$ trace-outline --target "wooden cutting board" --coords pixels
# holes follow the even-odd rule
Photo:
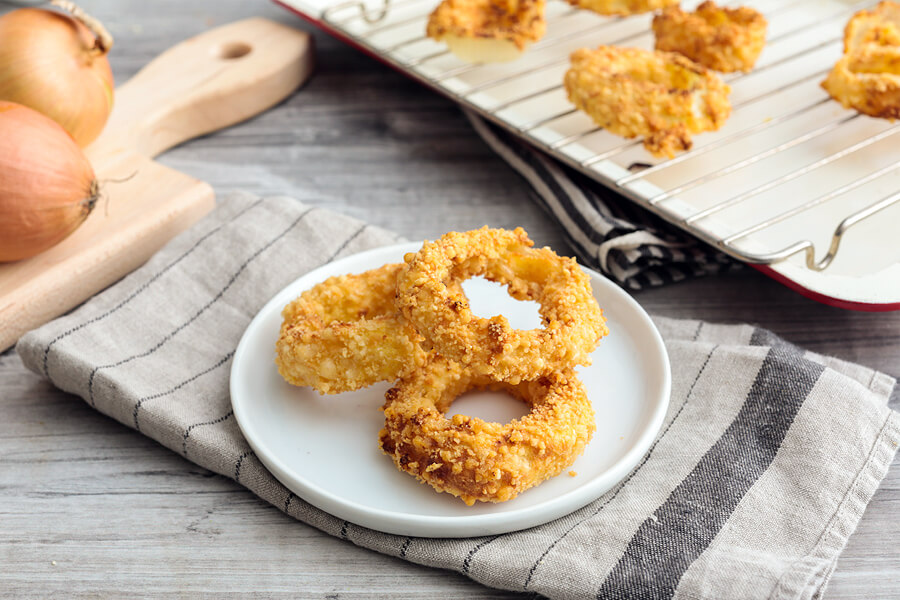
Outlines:
[[[30,259],[0,265],[0,352],[13,344],[25,332],[69,310],[139,266],[174,236],[193,224],[214,207],[214,190],[206,183],[155,162],[151,158],[176,145],[252,117],[285,99],[307,79],[313,69],[313,47],[310,35],[259,17],[223,26],[178,44],[155,59],[116,91],[115,106],[104,132],[86,151],[102,184],[103,196],[85,223],[72,235],[52,249]]]

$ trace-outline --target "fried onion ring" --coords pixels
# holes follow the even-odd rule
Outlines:
[[[532,242],[522,228],[512,231],[484,228],[464,233],[450,232],[433,242],[426,242],[419,252],[406,254],[406,265],[397,278],[397,304],[403,314],[425,339],[424,346],[475,370],[515,384],[524,379],[534,379],[558,368],[590,363],[589,355],[608,331],[601,310],[593,296],[588,275],[570,258],[560,257],[548,248],[534,249]],[[529,330],[514,329],[502,314],[488,319],[474,316],[461,289],[452,286],[476,274],[505,285],[511,297],[539,301],[543,328]]]
[[[472,63],[505,62],[519,57],[527,44],[539,40],[546,31],[545,0],[443,0],[429,17],[426,29],[427,37],[447,43],[449,49],[461,59]]]
[[[364,273],[332,277],[308,290],[286,306],[282,312],[283,322],[276,346],[276,363],[283,378],[293,385],[313,387],[322,394],[332,394],[355,390],[382,381],[392,381],[423,363],[426,355],[419,345],[419,336],[400,314],[394,304],[395,287],[398,273],[405,265],[401,263],[387,265]]]
[[[680,0],[565,0],[570,4],[576,7],[592,11],[602,15],[611,15],[626,16],[658,10],[670,6],[678,4]]]
[[[580,49],[571,54],[571,67],[565,75],[564,83],[570,102],[586,113],[600,126],[615,134],[629,138],[644,136],[644,146],[652,155],[672,157],[675,152],[689,149],[693,145],[690,134],[719,129],[730,114],[731,108],[728,98],[730,89],[719,77],[702,66],[679,54],[659,51],[653,52],[635,48],[601,46],[596,49]]]
[[[849,53],[867,44],[874,44],[878,46],[900,46],[900,3],[884,0],[878,4],[875,9],[860,11],[855,14],[846,25],[844,39],[844,52]]]
[[[594,412],[583,385],[571,369],[542,376],[537,380],[512,384],[493,381],[490,377],[481,376],[441,357],[435,357],[422,368],[413,371],[387,392],[384,408],[385,424],[379,435],[382,450],[392,458],[397,467],[436,489],[460,497],[468,506],[477,501],[502,502],[543,481],[558,474],[571,465],[583,451],[595,430]],[[456,415],[449,419],[444,415],[454,399],[464,392],[476,388],[487,388],[506,391],[530,405],[531,410],[528,414],[505,425],[463,415]]]
[[[853,50],[838,61],[821,86],[836,100],[846,108],[851,108],[869,116],[893,120],[900,117],[900,48],[870,44],[866,44]]]
[[[748,7],[720,8],[712,0],[706,0],[692,13],[684,12],[677,5],[664,10],[653,18],[653,30],[656,38],[655,45],[656,50],[676,52],[711,69],[722,72],[751,71],[765,44],[767,22],[761,13]]]

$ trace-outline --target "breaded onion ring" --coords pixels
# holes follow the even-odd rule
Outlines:
[[[492,381],[441,357],[436,357],[423,368],[413,371],[387,392],[384,408],[385,426],[380,433],[381,449],[392,458],[397,467],[438,490],[458,496],[469,506],[476,501],[502,502],[543,481],[558,474],[571,465],[583,451],[595,428],[593,409],[582,384],[571,369],[546,375],[535,381],[512,384]],[[528,414],[505,425],[458,414],[449,419],[444,414],[457,396],[472,388],[487,388],[506,391],[530,405],[532,409]]]
[[[406,254],[406,268],[399,273],[397,281],[397,304],[403,314],[425,339],[425,346],[482,374],[487,374],[514,384],[524,379],[534,379],[553,370],[590,362],[589,355],[608,331],[601,310],[593,296],[588,275],[570,258],[560,257],[548,248],[532,249],[533,243],[522,228],[512,231],[484,228],[464,233],[450,232],[433,242],[426,242],[418,252]],[[477,275],[506,285],[510,296],[519,300],[536,300],[544,327],[531,330],[515,330],[503,315],[486,318],[474,316],[462,290],[453,288],[453,284]]]
[[[711,69],[722,72],[751,71],[765,44],[767,21],[760,12],[748,7],[720,8],[712,0],[706,0],[692,13],[684,12],[677,5],[666,9],[653,18],[653,30],[656,38],[655,45],[656,50],[676,52]]]
[[[673,156],[675,152],[689,149],[692,145],[691,133],[720,129],[732,110],[727,97],[731,90],[719,77],[702,66],[678,54],[658,51],[652,52],[640,49],[601,46],[596,49],[580,49],[571,54],[571,68],[567,71],[564,81],[569,100],[578,108],[586,112],[600,126],[615,134],[629,138],[644,136],[644,147],[655,156]]]
[[[428,37],[447,44],[449,49],[463,60],[477,63],[510,61],[520,56],[526,45],[540,39],[546,31],[545,0],[443,0],[429,17],[426,29]]]
[[[875,9],[860,11],[855,14],[845,27],[844,44],[844,52],[848,53],[866,44],[874,44],[880,46],[900,46],[900,4],[886,0],[879,3]]]
[[[284,319],[276,346],[276,362],[279,372],[285,380],[294,385],[312,387],[324,395],[355,390],[382,381],[392,381],[424,362],[425,353],[418,344],[419,336],[399,313],[394,303],[397,274],[405,264],[390,264],[364,273],[332,277],[305,292],[285,307],[282,313]]]
[[[625,16],[658,10],[666,7],[678,4],[680,0],[565,0],[570,4],[576,7],[592,11],[604,15],[612,15]]]
[[[838,61],[821,86],[846,108],[851,108],[869,116],[894,120],[900,117],[900,48],[870,44],[865,44],[847,54]]]

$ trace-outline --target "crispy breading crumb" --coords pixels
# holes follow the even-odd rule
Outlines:
[[[571,477],[575,477],[578,475],[577,471],[572,470],[568,472],[568,475]]]
[[[711,69],[722,72],[750,71],[765,46],[767,22],[762,14],[750,7],[720,8],[712,0],[705,1],[692,13],[682,11],[678,6],[669,7],[653,18],[653,30],[656,37],[655,48],[662,51],[677,52]]]

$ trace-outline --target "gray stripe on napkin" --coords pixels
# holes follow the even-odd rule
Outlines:
[[[261,203],[261,199],[243,206],[237,205],[233,211],[228,207],[222,208],[223,213],[219,222],[205,221],[196,227],[199,234],[184,252],[175,249],[179,246],[178,242],[172,242],[171,248],[176,257],[163,267],[135,286],[133,291],[113,306],[86,320],[82,321],[53,338],[46,346],[43,353],[43,373],[50,378],[48,362],[50,352],[55,344],[62,339],[115,313],[148,289],[150,285],[168,272],[186,258],[202,244],[221,229],[225,224],[234,220]],[[125,279],[131,284],[137,284],[134,280],[138,275],[143,274],[143,269]]]
[[[692,564],[682,578],[675,597],[686,600],[693,597],[693,590],[703,587],[710,598],[740,598],[758,595],[775,598],[808,598],[808,590],[821,589],[827,581],[814,575],[826,566],[833,567],[838,555],[864,508],[858,498],[869,498],[874,491],[871,473],[884,469],[884,456],[865,447],[867,442],[878,448],[886,437],[897,439],[896,413],[871,410],[884,402],[881,393],[861,384],[848,384],[843,375],[826,367],[810,392],[783,441],[780,450],[766,471],[742,499],[729,518],[728,527],[721,530],[702,556]],[[845,468],[832,468],[828,474],[830,484],[821,490],[814,487],[820,483],[809,473],[827,465],[833,452],[843,456]],[[792,524],[798,522],[825,533],[819,540],[798,535]],[[840,409],[835,410],[835,386],[841,387]],[[858,449],[852,457],[840,448],[848,443]],[[793,565],[790,555],[813,561],[802,565]],[[852,428],[846,423],[844,409],[856,416]],[[773,548],[792,548],[791,554],[769,551]],[[717,575],[722,572],[731,573],[726,579]],[[796,586],[795,577],[806,580]],[[806,460],[796,460],[803,453]],[[796,482],[788,488],[786,481]]]
[[[397,241],[393,234],[340,215],[286,198],[227,197],[205,221],[178,237],[140,269],[69,314],[25,335],[16,348],[28,368],[48,375],[56,386],[81,396],[100,411],[154,439],[200,465],[240,483],[288,515],[354,544],[421,564],[455,570],[491,586],[561,598],[815,598],[822,592],[841,551],[893,459],[900,436],[900,417],[885,406],[895,381],[880,372],[794,348],[770,333],[747,326],[656,318],[673,366],[672,399],[661,430],[648,453],[624,480],[597,500],[556,521],[515,533],[466,539],[428,539],[384,534],[332,516],[310,505],[275,480],[242,437],[228,397],[229,372],[235,348],[249,321],[276,292],[303,274],[338,257]]]
[[[238,265],[229,269],[230,274],[224,282],[218,287],[218,291],[213,295],[195,311],[190,312],[187,318],[162,336],[158,336],[145,350],[119,358],[113,362],[96,366],[92,369],[88,377],[87,386],[89,404],[95,405],[94,385],[101,370],[117,369],[135,360],[147,359],[165,345],[174,339],[180,333],[191,326],[200,319],[205,318],[211,319],[215,317],[220,306],[219,302],[238,280],[250,264],[261,255],[283,239],[297,227],[314,209],[308,207],[290,223],[287,227],[282,229],[280,225],[275,229],[276,233],[269,238],[265,243],[254,249],[252,253]],[[106,373],[100,375],[101,382]],[[135,409],[135,420],[137,410],[139,402]]]
[[[596,594],[598,598],[651,597],[670,598],[687,567],[700,556],[727,520],[734,508],[773,460],[789,427],[823,369],[820,365],[804,361],[797,350],[785,345],[771,347],[741,410],[713,447],[660,507],[642,525],[630,541],[622,557]]]
[[[575,522],[532,565],[523,588],[540,591],[555,583],[551,578],[559,571],[567,570],[568,586],[579,590],[579,597],[593,598],[601,585],[627,550],[630,541],[640,528],[671,495],[679,484],[686,479],[734,420],[765,361],[767,349],[748,347],[738,354],[728,347],[708,344],[688,345],[682,341],[668,344],[670,354],[677,353],[690,358],[683,361],[683,367],[673,371],[673,402],[661,432],[649,454],[647,462],[634,471],[608,498]],[[722,372],[733,372],[735,376],[724,390],[720,379]],[[586,554],[590,557],[590,561],[570,563],[571,557]],[[603,543],[597,546],[598,535]]]

